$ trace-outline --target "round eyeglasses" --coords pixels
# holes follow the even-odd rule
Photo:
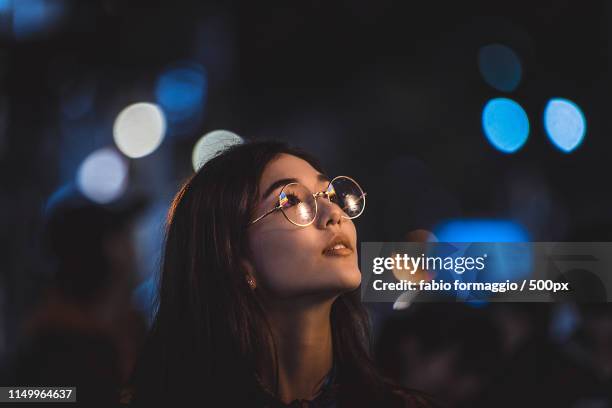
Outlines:
[[[366,194],[355,180],[346,176],[338,176],[331,180],[326,190],[317,193],[313,193],[307,188],[301,184],[296,182],[290,183],[284,186],[278,196],[278,205],[273,208],[269,211],[250,222],[250,225],[254,224],[273,212],[280,210],[288,221],[297,226],[307,226],[313,223],[316,217],[318,208],[317,203],[317,198],[324,196],[331,202],[337,205],[343,212],[342,217],[348,219],[353,219],[359,217],[363,212],[365,208],[365,200]]]

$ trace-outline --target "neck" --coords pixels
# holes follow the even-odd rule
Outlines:
[[[335,298],[321,301],[297,301],[293,299],[289,302],[283,302],[266,305],[266,311],[271,324],[278,357],[278,389],[275,390],[274,367],[265,367],[262,371],[262,379],[269,389],[277,391],[277,395],[283,402],[287,403],[297,399],[311,399],[317,394],[326,376],[332,367],[333,357],[332,336],[330,319],[331,307]]]

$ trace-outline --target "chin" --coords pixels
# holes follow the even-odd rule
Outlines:
[[[339,288],[342,292],[346,292],[351,291],[359,287],[361,280],[361,273],[358,268],[348,270],[346,269],[336,272],[338,279]]]

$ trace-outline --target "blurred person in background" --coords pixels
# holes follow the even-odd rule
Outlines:
[[[389,319],[382,328],[377,345],[377,359],[384,373],[406,387],[414,387],[434,394],[450,407],[539,407],[548,406],[578,408],[611,406],[612,314],[607,304],[580,304],[577,328],[563,340],[552,338],[550,329],[552,305],[539,303],[492,303],[484,307],[474,308],[458,303],[413,303],[408,310]]]
[[[377,360],[384,373],[406,387],[419,389],[436,396],[445,407],[471,407],[483,391],[490,385],[491,375],[495,372],[501,353],[501,344],[500,333],[482,309],[459,303],[422,303],[415,301],[406,311],[400,312],[389,318],[382,327],[377,343],[376,352]]]
[[[411,407],[430,406],[423,395],[396,385],[381,376],[369,356],[368,316],[359,298],[361,275],[357,261],[357,236],[353,219],[361,215],[365,206],[365,194],[354,180],[344,177],[329,179],[315,159],[305,153],[276,142],[254,142],[233,147],[207,162],[185,183],[176,196],[169,212],[160,286],[158,309],[151,332],[130,384],[121,401],[136,406],[189,406],[292,407]]]
[[[593,303],[591,304],[582,304],[578,306],[581,324],[572,337],[570,344],[572,344],[571,348],[576,356],[584,356],[583,360],[596,374],[599,379],[607,383],[612,387],[612,305],[608,303]]]
[[[498,367],[490,386],[474,406],[481,407],[511,407],[522,406],[537,407],[544,406],[567,407],[611,407],[609,387],[593,368],[600,364],[589,367],[591,359],[605,356],[605,352],[599,356],[597,350],[606,350],[596,345],[606,340],[605,329],[601,338],[597,335],[591,337],[587,322],[586,330],[579,330],[585,347],[577,354],[576,337],[571,342],[555,340],[551,334],[551,323],[553,316],[553,305],[546,303],[499,303],[490,305],[489,313],[502,332],[504,354],[498,360]],[[585,358],[587,349],[593,353],[589,359]],[[601,363],[602,373],[605,373],[605,363]]]
[[[48,208],[44,240],[56,273],[43,299],[23,326],[22,340],[17,351],[10,359],[3,385],[28,386],[77,386],[76,397],[80,406],[110,406],[118,400],[121,385],[132,370],[137,350],[146,332],[146,322],[131,304],[131,295],[136,283],[135,253],[132,238],[132,223],[146,204],[142,199],[112,206],[95,205],[73,191]]]
[[[577,323],[567,342],[562,344],[562,351],[567,359],[584,372],[584,376],[589,381],[587,390],[574,406],[586,406],[588,402],[593,405],[598,404],[603,407],[612,407],[612,305],[608,303],[580,303],[575,305],[574,309],[577,315]]]

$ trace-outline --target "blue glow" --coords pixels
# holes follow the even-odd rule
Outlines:
[[[586,120],[584,115],[578,106],[574,103],[566,99],[558,98],[553,98],[548,103],[544,111],[544,126],[548,137],[557,148],[566,153],[573,151],[582,143],[586,132]]]
[[[561,303],[556,305],[551,321],[550,330],[551,337],[560,343],[567,342],[578,327],[579,327],[580,319],[575,307],[571,304],[565,303]]]
[[[170,121],[181,121],[196,115],[202,110],[205,100],[207,92],[207,83],[206,74],[204,68],[197,64],[189,63],[185,63],[169,69],[160,76],[156,84],[155,94],[158,102],[162,107]]]
[[[514,153],[524,145],[527,140],[529,133],[529,121],[527,115],[521,106],[516,102],[507,98],[496,98],[491,100],[485,105],[482,116],[482,124],[485,135],[491,144],[500,151],[506,153]]]
[[[152,324],[153,317],[157,311],[155,300],[157,292],[156,282],[154,278],[150,277],[144,281],[136,288],[132,291],[132,300],[137,308],[145,317],[149,326]]]
[[[522,74],[522,68],[520,60],[516,53],[508,47],[500,44],[493,44],[482,47],[479,52],[478,59],[479,68],[485,82],[494,88],[501,91],[510,92],[516,89],[520,82]]]
[[[48,198],[45,203],[43,211],[46,217],[53,212],[58,205],[63,202],[72,197],[77,196],[78,191],[73,183],[66,183],[55,190]]]
[[[10,1],[11,0],[0,0],[0,13],[5,13],[9,11],[11,6]]]
[[[440,242],[446,242],[448,247],[455,250],[451,255],[446,253],[450,250],[442,248],[436,255],[442,256],[461,257],[465,256],[486,258],[486,268],[481,271],[471,270],[459,275],[451,272],[439,272],[437,279],[441,278],[449,281],[458,280],[464,282],[502,282],[506,280],[515,281],[522,279],[530,275],[533,265],[531,245],[529,235],[523,227],[516,223],[506,220],[474,219],[461,219],[446,221],[434,229],[434,234],[438,237]],[[457,291],[455,295],[464,300],[471,300],[486,299],[491,293],[476,291]],[[508,245],[504,244],[511,242],[519,244]],[[484,244],[472,245],[472,243],[486,243]]]
[[[518,224],[511,221],[504,220],[484,219],[460,219],[445,222],[436,227],[433,232],[440,242],[530,242],[529,235],[525,229]]]
[[[479,299],[475,299],[473,300],[469,300],[465,302],[467,306],[469,306],[475,309],[482,309],[486,308],[489,304],[489,302],[485,300]]]
[[[440,279],[450,282],[456,281],[463,282],[477,282],[486,283],[503,282],[507,280],[516,281],[528,277],[532,271],[533,263],[533,256],[530,242],[517,242],[513,243],[497,242],[478,242],[472,243],[450,242],[443,246],[436,245],[432,247],[433,251],[428,255],[453,258],[457,259],[465,257],[477,258],[482,257],[486,267],[481,270],[465,270],[461,273],[456,273],[450,270],[440,270],[436,271],[435,279]],[[464,300],[485,300],[492,294],[486,291],[458,289],[449,291]]]
[[[12,6],[12,17],[13,33],[17,39],[22,39],[44,31],[48,29],[59,21],[64,11],[64,6],[63,2],[56,0],[52,1],[48,0],[15,0]]]

